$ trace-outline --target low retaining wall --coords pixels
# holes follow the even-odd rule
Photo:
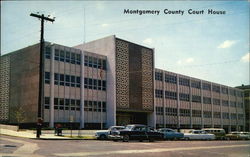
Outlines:
[[[16,131],[18,130],[18,126],[10,125],[8,125],[0,124],[0,128],[3,129],[11,130]]]

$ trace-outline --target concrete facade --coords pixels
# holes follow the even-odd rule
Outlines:
[[[250,132],[250,85],[241,85],[243,86],[239,86],[235,87],[238,88],[244,91],[244,97],[245,113],[245,121],[246,131]]]
[[[114,125],[124,125],[132,123],[140,123],[149,125],[153,127],[188,128],[205,128],[209,127],[224,128],[228,131],[239,130],[244,130],[245,124],[245,114],[242,90],[210,82],[155,68],[154,64],[154,49],[152,49],[117,38],[113,35],[105,38],[100,39],[73,47],[69,47],[46,42],[44,49],[44,103],[42,106],[43,118],[46,125],[53,127],[57,123],[68,125],[73,123],[76,126],[82,128],[105,128]],[[24,108],[25,112],[29,111],[26,117],[27,121],[22,123],[35,123],[37,115],[39,68],[39,44],[5,55],[1,57],[0,80],[1,84],[0,98],[2,111],[0,113],[1,122],[10,123],[15,123],[17,122],[9,116],[15,112],[10,108],[18,104]],[[30,62],[21,62],[29,59]]]
[[[162,70],[156,68],[155,73],[155,90],[155,95],[156,115],[157,119],[156,123],[157,127],[184,128],[193,128],[197,129],[204,128],[223,128],[228,131],[244,130],[244,120],[245,122],[244,114],[245,116],[244,108],[243,95],[242,90],[206,81]]]

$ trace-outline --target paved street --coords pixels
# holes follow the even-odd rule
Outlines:
[[[47,156],[76,156],[80,157],[85,156],[100,156],[117,157],[115,156],[123,157],[127,156],[144,157],[152,157],[150,156],[158,157],[162,156],[191,157],[200,157],[198,156],[207,157],[250,157],[250,141],[175,141],[139,142],[135,141],[131,142],[117,142],[109,141],[87,140],[39,140],[23,138],[6,136],[1,136],[0,147],[0,155],[3,156]]]

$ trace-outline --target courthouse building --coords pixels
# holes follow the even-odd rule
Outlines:
[[[118,38],[114,36],[103,38],[73,47],[69,47],[46,42],[44,48],[44,65],[43,94],[42,116],[45,125],[52,127],[57,123],[68,125],[71,123],[82,128],[105,128],[114,125],[124,125],[134,123],[146,124],[155,127],[186,128],[205,128],[209,127],[224,128],[228,131],[239,130],[244,130],[245,124],[245,114],[242,90],[210,82],[155,68],[154,57],[155,50],[127,41]],[[0,116],[1,123],[17,124],[16,111],[20,110],[24,112],[24,118],[21,123],[25,126],[29,126],[36,123],[37,119],[38,106],[39,72],[39,43],[20,50],[1,56],[0,79],[0,101],[1,105]]]

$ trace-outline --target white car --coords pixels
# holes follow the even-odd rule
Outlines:
[[[213,140],[215,139],[215,135],[214,134],[210,134],[203,130],[192,130],[188,133],[184,133],[184,139],[187,140]]]
[[[125,127],[123,126],[112,126],[107,130],[99,130],[95,132],[95,136],[96,138],[101,140],[108,139],[108,135],[112,134],[112,133],[117,131],[118,130],[125,129]]]

